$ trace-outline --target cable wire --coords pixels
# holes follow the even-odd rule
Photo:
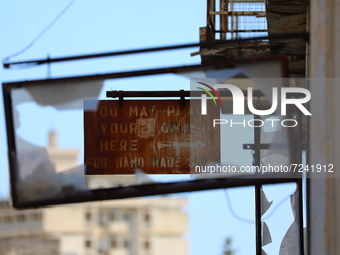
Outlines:
[[[227,189],[224,189],[225,199],[226,197],[227,206],[232,216],[238,220],[245,223],[251,224],[255,224],[255,221],[253,220],[247,219],[240,216],[234,211],[229,194]],[[265,221],[271,217],[272,217],[275,212],[284,202],[290,198],[291,194],[282,199],[270,212],[267,216],[263,217],[262,221]]]
[[[25,47],[21,50],[15,53],[14,53],[3,59],[3,61],[6,61],[23,53],[33,46],[38,40],[42,36],[58,21],[66,12],[74,3],[77,0],[71,0],[65,8],[58,14],[54,20],[45,27],[30,43]]]

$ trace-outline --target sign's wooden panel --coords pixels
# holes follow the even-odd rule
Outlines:
[[[118,100],[84,100],[84,159],[86,167],[86,175],[109,174],[134,174],[135,169],[139,168],[149,174],[190,174],[190,168],[199,165],[204,165],[209,162],[216,162],[220,160],[220,134],[219,127],[213,127],[213,119],[219,119],[219,108],[208,100],[208,115],[201,115],[201,100],[185,100],[185,106],[181,105],[180,100],[125,100],[121,107]]]

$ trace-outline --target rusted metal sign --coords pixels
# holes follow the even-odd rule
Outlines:
[[[148,174],[189,174],[191,167],[219,161],[220,157],[220,134],[219,127],[213,127],[213,119],[219,119],[219,107],[214,105],[208,100],[208,115],[201,115],[201,100],[187,100],[183,101],[177,100],[127,100],[120,106],[118,100],[84,100],[84,159],[86,167],[85,173],[89,175],[106,174],[133,174],[138,167]]]

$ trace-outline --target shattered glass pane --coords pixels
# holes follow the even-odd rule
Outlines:
[[[298,192],[296,184],[277,184],[275,185],[263,185],[263,189],[261,193],[262,206],[266,204],[270,203],[270,208],[264,207],[262,213],[262,248],[268,255],[273,254],[285,255],[296,254],[300,254],[299,217],[299,211],[303,208],[299,208],[298,199]]]

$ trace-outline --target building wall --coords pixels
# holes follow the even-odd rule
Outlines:
[[[65,233],[74,233],[83,232],[85,228],[84,212],[83,208],[79,207],[74,207],[62,207],[48,208],[44,210],[43,221],[44,227],[44,231],[52,233],[55,232],[62,231]]]
[[[164,209],[162,210],[156,210],[152,211],[151,228],[150,227],[151,232],[157,235],[169,234],[170,235],[180,235],[180,234],[188,232],[188,225],[185,223],[188,222],[188,216],[181,211],[169,211]]]
[[[111,201],[77,204],[43,209],[16,211],[8,207],[0,208],[0,246],[9,251],[2,254],[8,255],[10,250],[18,250],[19,254],[44,254],[44,250],[52,251],[56,254],[83,254],[87,255],[100,254],[147,255],[160,254],[159,251],[170,252],[175,248],[176,254],[188,254],[189,246],[188,240],[183,238],[188,230],[188,216],[183,210],[187,202],[186,198],[181,198],[161,197],[163,198],[137,199],[128,199],[116,201]],[[26,245],[31,242],[36,245],[30,247]]]
[[[86,254],[88,249],[87,250],[86,244],[85,237],[83,233],[73,234],[68,233],[66,234],[64,233],[60,235],[56,234],[55,235],[57,239],[58,237],[59,243],[59,248],[60,254],[71,255]],[[88,253],[91,254],[95,254],[93,251],[92,253]]]
[[[43,233],[42,210],[34,210],[20,211],[12,210],[9,206],[8,202],[8,206],[0,208],[0,238],[10,238],[15,237],[18,235],[25,237],[28,236],[33,236],[40,235]]]
[[[318,177],[310,179],[310,194],[309,198],[310,204],[310,254],[313,255],[325,254],[329,255],[334,254],[340,254],[340,242],[338,241],[340,233],[340,223],[339,219],[340,211],[340,185],[339,172],[340,160],[339,156],[340,148],[340,137],[339,133],[340,127],[339,111],[340,103],[339,99],[340,93],[339,81],[330,78],[339,78],[340,72],[340,51],[338,46],[340,42],[340,19],[339,15],[340,7],[340,0],[311,0],[310,27],[311,38],[310,49],[310,77],[313,78],[311,85],[311,111],[313,115],[310,119],[310,164],[334,164],[334,174],[324,173],[325,174],[318,173]]]
[[[155,254],[170,255],[174,254],[179,255],[185,255],[189,254],[189,248],[188,243],[184,239],[177,236],[160,235],[156,235],[151,238],[151,242],[150,249],[151,250],[150,254]]]
[[[51,238],[47,238],[42,236],[29,236],[31,237],[11,238],[4,238],[0,239],[0,255],[32,255],[36,254],[47,255],[60,255],[59,248],[59,244],[60,240]]]

